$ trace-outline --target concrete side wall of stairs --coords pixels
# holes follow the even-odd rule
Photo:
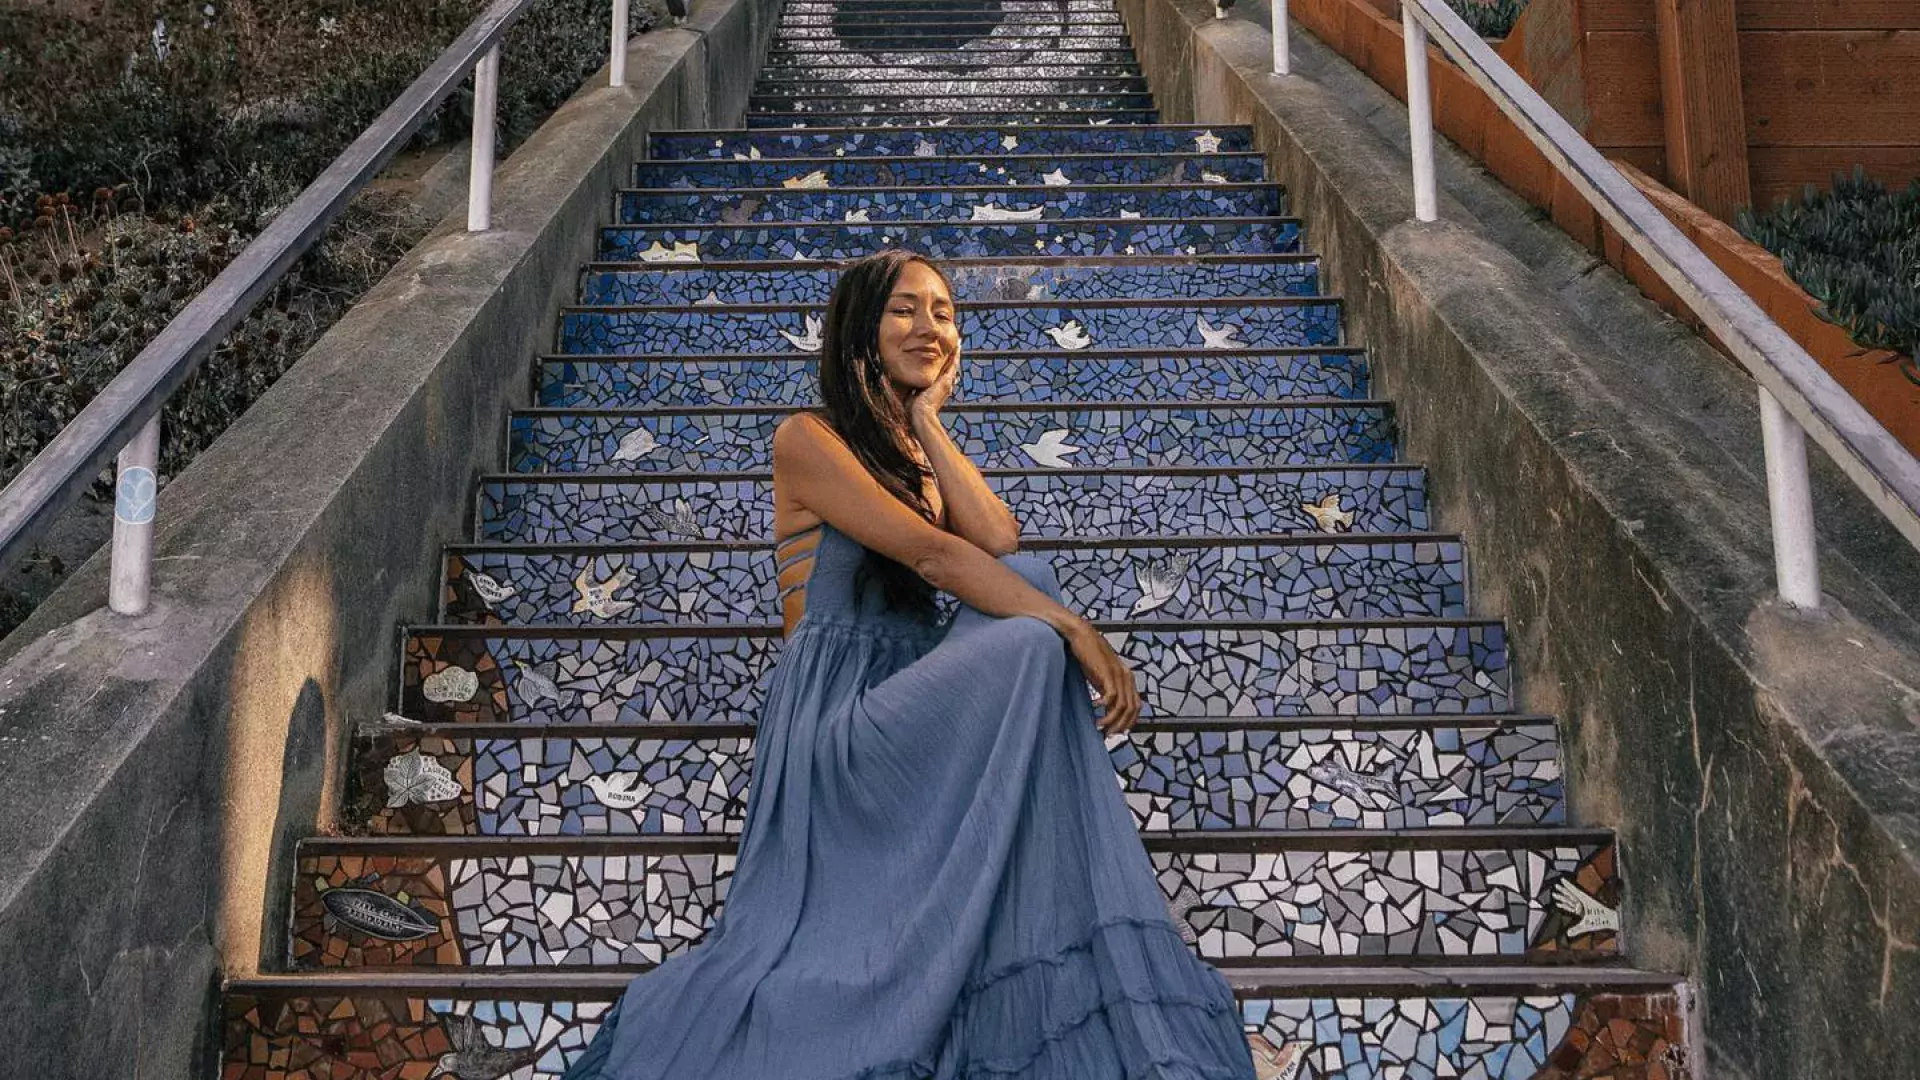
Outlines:
[[[395,624],[431,603],[439,548],[464,532],[473,477],[500,458],[500,415],[530,399],[523,357],[548,345],[555,312],[576,293],[576,272],[650,130],[738,123],[779,10],[771,0],[705,0],[685,24],[632,39],[626,88],[608,89],[604,69],[496,172],[493,231],[468,235],[463,207],[406,257],[237,424],[160,495],[154,610],[132,620],[105,611],[105,558],[87,564],[6,641],[0,661],[0,981],[0,1011],[12,1029],[0,1052],[0,1076],[43,1078],[213,1075],[219,978],[283,963],[293,840],[331,827],[350,718],[378,715],[388,697]]]
[[[1462,529],[1475,557],[1475,601],[1509,617],[1522,708],[1561,715],[1573,821],[1617,825],[1636,889],[1625,915],[1642,964],[1692,975],[1713,1077],[1920,1076],[1920,974],[1920,627],[1920,561],[1821,458],[1815,464],[1828,611],[1807,619],[1772,601],[1772,563],[1753,384],[1443,142],[1441,222],[1413,224],[1404,105],[1296,28],[1293,78],[1274,78],[1264,28],[1241,17],[1218,23],[1205,0],[1118,0],[1166,122],[1250,123],[1324,260],[1325,291],[1345,297],[1351,338],[1379,357],[1380,396],[1393,399],[1409,458],[1432,462],[1435,517]]]

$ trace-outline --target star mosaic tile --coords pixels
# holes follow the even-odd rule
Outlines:
[[[829,130],[657,132],[649,136],[652,160],[733,159],[757,153],[770,158],[870,155],[912,158],[922,148],[931,147],[927,155],[976,156],[1016,152],[1022,154],[1110,153],[1117,148],[1116,134],[1084,126],[1010,127],[947,126],[937,130]],[[1167,125],[1128,128],[1123,146],[1126,154],[1243,152],[1254,150],[1250,127]],[[849,58],[846,64],[858,67],[870,62],[862,58]],[[1123,56],[1120,62],[1131,62],[1131,56]]]
[[[1176,534],[1235,535],[1324,531],[1303,508],[1333,498],[1352,516],[1348,528],[1362,534],[1425,531],[1430,525],[1424,470],[1408,466],[1377,466],[1368,468],[1310,468],[1143,474],[1036,473],[988,475],[988,483],[1021,521],[1024,536]],[[479,493],[477,535],[483,541],[529,543],[600,543],[684,539],[768,539],[771,535],[771,485],[764,479],[591,479],[506,477],[484,480]]]
[[[845,112],[749,112],[744,119],[748,129],[795,128],[803,126],[804,121],[814,121],[823,126],[844,127],[882,126],[897,127],[941,127],[949,125],[1005,124],[1010,125],[1068,124],[1105,125],[1153,124],[1159,122],[1159,111],[1152,109],[1091,108],[1083,109],[1052,108],[1023,110],[1003,109],[984,109],[976,111],[881,113],[876,110]],[[930,107],[939,107],[940,101],[927,102]]]
[[[1257,183],[1267,179],[1263,160],[1258,155],[1053,155],[970,157],[843,157],[770,159],[697,163],[645,162],[635,165],[630,185],[643,189],[685,189],[784,188],[791,181],[804,181],[816,173],[829,188],[956,185],[1063,186],[1194,183],[1206,172],[1230,183]]]
[[[822,97],[776,97],[759,94],[750,99],[750,108],[763,115],[786,115],[793,119],[805,119],[816,114],[846,115],[866,113],[897,115],[898,111],[920,112],[923,105],[948,114],[969,113],[1030,113],[1043,116],[1059,113],[1152,112],[1154,104],[1151,94],[1078,92],[1070,94],[966,94],[942,92],[945,88],[929,86],[924,97],[891,100],[885,110],[858,96]]]
[[[621,224],[678,224],[772,222],[846,223],[853,214],[868,222],[912,221],[1035,220],[1118,218],[1124,213],[1146,219],[1285,215],[1283,192],[1275,185],[1198,184],[1121,187],[1063,186],[1011,189],[1004,183],[986,187],[989,176],[976,176],[972,187],[831,189],[771,189],[742,192],[684,191],[620,192],[617,222]],[[825,170],[813,170],[799,178],[820,177],[817,183],[826,184]]]
[[[1023,408],[978,406],[952,407],[943,414],[953,442],[981,468],[1254,465],[1387,462],[1394,456],[1391,414],[1384,404],[1356,402],[1220,407]],[[763,470],[769,467],[772,432],[789,413],[782,411],[620,413],[528,410],[512,414],[508,463],[515,472]]]
[[[1138,628],[1108,630],[1107,639],[1135,671],[1146,716],[1221,716],[1493,714],[1509,709],[1507,651],[1501,624],[1466,620],[1400,621],[1232,626],[1129,624]],[[763,676],[780,644],[772,632],[716,633],[698,629],[609,627],[565,633],[558,629],[494,627],[421,627],[404,633],[400,714],[427,722],[550,723],[752,723],[757,715]]]
[[[695,262],[857,258],[888,247],[903,247],[933,257],[991,257],[1249,254],[1292,252],[1299,248],[1299,225],[1291,219],[1231,219],[1172,222],[1140,219],[992,223],[908,222],[861,224],[607,226],[602,228],[595,258],[604,261],[682,261]]]

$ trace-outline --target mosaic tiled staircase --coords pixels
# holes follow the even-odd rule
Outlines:
[[[507,472],[480,480],[473,542],[446,551],[438,619],[403,630],[396,712],[361,727],[343,835],[302,844],[294,887],[290,974],[235,982],[226,997],[226,1077],[557,1076],[630,976],[697,941],[724,900],[751,774],[757,681],[777,649],[766,454],[773,425],[811,400],[811,353],[836,259],[898,244],[939,256],[959,290],[969,367],[947,422],[1058,569],[1070,601],[1103,623],[1141,678],[1148,717],[1109,750],[1179,926],[1237,988],[1265,1078],[1676,1078],[1686,1075],[1674,981],[1621,965],[1621,882],[1610,833],[1569,825],[1553,719],[1514,713],[1502,624],[1469,613],[1463,545],[1429,520],[1421,468],[1396,461],[1392,404],[1371,399],[1367,356],[1342,342],[1340,300],[1320,294],[1316,264],[1244,129],[1161,126],[1110,0],[798,0],[789,4],[742,131],[657,134],[561,321],[558,353],[534,360],[535,405],[510,417]]]

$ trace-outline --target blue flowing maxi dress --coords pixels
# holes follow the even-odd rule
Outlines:
[[[887,608],[875,577],[859,573],[867,549],[825,524],[806,583],[806,610],[768,676],[739,856],[722,911],[700,943],[634,979],[565,1080],[1004,1080],[1252,1080],[1256,1075],[1227,980],[1190,950],[1177,933],[1093,718],[1086,680],[1056,631],[1034,617],[993,617],[964,606],[942,627]],[[1020,553],[1002,560],[1057,600],[1060,588],[1046,562]]]

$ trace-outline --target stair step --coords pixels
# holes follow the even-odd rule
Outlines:
[[[1266,254],[1298,251],[1300,240],[1300,222],[1290,218],[1220,218],[1177,221],[1106,219],[1006,223],[894,222],[865,225],[843,223],[718,225],[616,225],[601,227],[596,257],[600,261],[681,262],[854,259],[888,247],[907,247],[933,258],[1235,254]]]
[[[1607,1077],[1611,1080],[1682,1080],[1686,1077],[1685,1022],[1675,976],[1602,966],[1484,967],[1383,966],[1223,969],[1241,1004],[1245,1030],[1311,1065],[1296,1076],[1347,1080],[1403,1080],[1414,1077]],[[608,1008],[629,983],[629,974],[442,970],[414,973],[333,972],[230,981],[224,1008],[224,1080],[366,1080],[427,1075],[453,1047],[451,1031],[509,1053],[513,1080],[556,1080],[588,1043]]]
[[[1482,714],[1508,711],[1508,662],[1503,625],[1495,621],[1468,619],[1399,619],[1295,622],[1097,622],[1137,675],[1145,715],[1274,716],[1327,713],[1366,715]],[[400,713],[423,722],[534,723],[742,722],[758,713],[762,690],[758,683],[781,644],[777,629],[751,623],[669,627],[421,626],[403,630]]]
[[[1330,297],[1235,297],[1173,300],[1137,299],[1086,300],[1063,304],[1057,301],[1000,300],[960,302],[956,313],[964,350],[1203,349],[1268,349],[1340,345],[1341,301]],[[823,312],[808,305],[693,305],[676,306],[562,307],[559,318],[559,350],[565,353],[590,355],[734,353],[786,354],[818,352]]]
[[[1097,67],[1122,66],[1139,71],[1138,57],[1130,42],[1107,46],[1089,46],[1070,41],[1061,43],[1031,42],[1001,46],[991,43],[962,51],[925,49],[849,51],[794,50],[776,46],[770,48],[761,72],[788,77],[795,73],[865,70],[886,78],[935,71],[966,75],[997,74],[1019,75],[1036,70],[1076,72]]]
[[[1024,546],[1053,564],[1070,608],[1094,618],[1172,620],[1219,618],[1245,620],[1434,617],[1465,616],[1465,558],[1458,538],[1440,533],[1399,536],[1275,537],[1252,539],[1173,537],[1034,539]],[[778,624],[774,559],[770,543],[684,543],[641,546],[457,546],[449,548],[444,563],[439,622],[465,624],[666,625],[756,621]],[[617,579],[626,583],[612,592],[613,606],[583,607],[578,582],[603,583]]]
[[[968,83],[1008,81],[1017,83],[1032,79],[1035,71],[1046,71],[1049,79],[1130,79],[1142,76],[1140,66],[1130,58],[1123,60],[1086,59],[1102,54],[1087,52],[1049,54],[1044,53],[1016,54],[1015,61],[998,65],[942,65],[956,70],[929,77],[928,69],[896,54],[881,54],[870,63],[856,66],[819,62],[811,58],[797,64],[767,65],[753,86],[777,93],[788,88],[834,85],[850,87],[849,92],[858,93],[866,83],[895,83],[949,79]],[[1069,58],[1064,61],[1037,59],[1049,55]]]
[[[879,130],[867,128],[782,131],[696,130],[655,132],[648,137],[652,160],[730,159],[757,151],[764,157],[830,157],[842,149],[848,155],[883,155],[909,157],[925,146],[929,155],[967,156],[1012,153],[1035,155],[1070,153],[1113,153],[1244,152],[1254,150],[1250,126],[1142,125],[1113,133],[1089,125],[1054,125],[1030,127],[956,125],[933,130],[918,128]]]
[[[1117,127],[1159,123],[1158,109],[1124,109],[1110,108],[1075,110],[1043,108],[1028,110],[1005,110],[955,111],[938,113],[818,112],[805,114],[761,111],[746,113],[745,126],[750,129],[776,129],[816,127],[844,128],[865,126],[916,127],[1011,125],[1083,124],[1094,127],[1109,125]]]
[[[1367,361],[1358,349],[1321,348],[1286,351],[1160,351],[1087,353],[967,353],[955,396],[967,402],[1127,400],[1158,402],[1205,400],[1270,400],[1294,397],[1365,398],[1368,390]],[[540,358],[536,372],[536,404],[550,407],[706,406],[742,402],[789,405],[817,405],[816,360],[810,355],[759,355],[686,357],[657,355],[609,357],[553,356]]]
[[[888,96],[909,97],[950,92],[961,97],[999,94],[1150,93],[1146,77],[1136,69],[1115,66],[1104,72],[1036,75],[1012,78],[992,76],[957,77],[953,75],[894,77],[877,77],[868,72],[862,76],[820,77],[817,73],[791,78],[760,77],[753,85],[752,95],[784,99],[853,96]]]
[[[1005,184],[933,187],[874,187],[839,189],[623,190],[617,193],[615,224],[722,224],[818,222],[955,222],[1116,218],[1175,219],[1198,217],[1284,217],[1286,198],[1281,185],[1200,182],[1175,184],[1049,186],[1016,190]],[[824,170],[808,174],[824,179]]]
[[[1149,111],[1156,107],[1152,93],[1093,91],[1023,93],[1008,85],[999,92],[963,93],[957,86],[944,93],[930,86],[921,96],[873,92],[836,95],[779,96],[757,92],[750,95],[748,109],[757,114],[791,114],[804,119],[812,114],[917,113],[932,107],[942,114],[970,112],[1012,113]]]
[[[964,62],[971,59],[972,48],[962,52],[960,46],[969,45],[1009,50],[1025,48],[1064,47],[1087,49],[1127,48],[1130,43],[1124,24],[1109,22],[1072,25],[1028,25],[997,28],[990,36],[969,34],[962,28],[949,27],[947,31],[878,25],[871,28],[777,27],[770,49],[772,55],[827,52],[840,54],[913,51],[936,54],[951,53]]]
[[[1319,261],[1315,255],[1297,254],[1216,256],[1102,257],[1076,261],[953,259],[940,263],[959,302],[1003,300],[1098,300],[1118,296],[1162,299],[1273,296],[1305,297],[1319,294]],[[588,305],[665,305],[778,303],[824,306],[839,275],[836,265],[801,266],[788,262],[683,264],[589,263],[581,276],[580,303]]]
[[[943,37],[984,38],[990,31],[1029,32],[1051,30],[1057,34],[1063,25],[1078,29],[1097,27],[1103,32],[1125,33],[1124,24],[1116,9],[1059,12],[1040,9],[1017,10],[970,16],[962,13],[934,10],[861,11],[833,13],[784,11],[777,25],[778,30],[836,38],[853,48],[863,39],[902,33]]]
[[[786,183],[819,171],[833,188],[943,186],[989,183],[1010,186],[1043,186],[1043,177],[1057,173],[1077,184],[1133,184],[1194,182],[1206,171],[1235,183],[1251,183],[1265,180],[1265,159],[1257,154],[1082,154],[1071,155],[887,156],[831,156],[816,158],[764,158],[741,161],[639,162],[633,167],[632,180],[635,187],[661,189],[781,188]]]
[[[1602,831],[1541,827],[1499,830],[1220,831],[1200,834],[1143,834],[1143,841],[1176,921],[1205,960],[1238,964],[1341,958],[1550,961],[1612,958],[1617,955],[1620,890],[1611,835]],[[697,945],[723,906],[739,843],[734,836],[585,838],[391,837],[305,840],[299,844],[292,916],[292,962],[295,967],[647,967]]]
[[[956,444],[978,467],[1120,467],[1146,465],[1260,465],[1387,462],[1394,456],[1391,406],[1383,401],[1299,401],[1255,404],[1115,403],[1019,403],[949,405],[941,415]],[[794,408],[773,406],[635,410],[516,409],[509,418],[508,468],[516,472],[755,470],[770,468],[772,433]]]
[[[1325,504],[1351,519],[1337,524],[1365,533],[1419,532],[1430,528],[1424,469],[1408,465],[1381,465],[1362,468],[1304,467],[1087,471],[985,470],[988,483],[1018,517],[1028,538],[1065,535],[1310,533],[1327,534],[1305,507]],[[772,536],[771,479],[763,473],[735,475],[528,475],[483,477],[476,502],[475,536],[482,541],[536,543],[618,543],[669,539],[754,540]]]
[[[1156,830],[1514,827],[1565,824],[1566,811],[1555,724],[1546,717],[1489,716],[1466,723],[1447,717],[1370,720],[1325,716],[1256,721],[1197,718],[1142,722],[1128,734],[1106,738],[1109,755],[1138,828]],[[536,733],[509,724],[388,727],[356,744],[354,789],[343,821],[350,830],[382,835],[734,835],[743,828],[755,729],[748,725],[607,725],[545,728]],[[643,782],[602,800],[590,778],[638,774]],[[429,759],[460,789],[450,797],[422,789]]]

